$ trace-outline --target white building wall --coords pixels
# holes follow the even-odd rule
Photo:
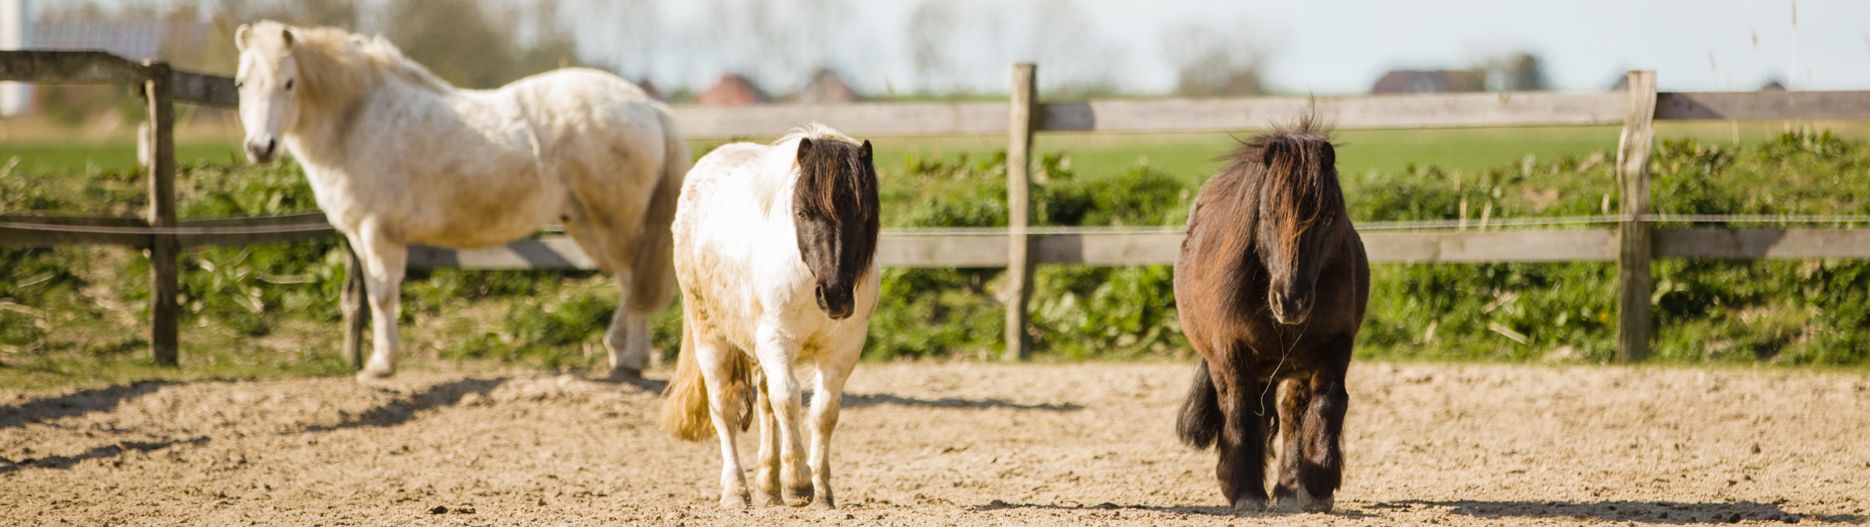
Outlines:
[[[12,50],[25,49],[28,44],[27,40],[30,7],[27,0],[0,0],[0,50]],[[10,117],[24,112],[30,99],[30,85],[10,82],[0,82],[0,117]]]

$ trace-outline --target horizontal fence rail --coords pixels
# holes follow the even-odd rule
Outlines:
[[[1490,93],[1301,97],[1123,99],[1041,102],[1018,94],[1032,94],[1035,67],[1016,64],[1012,104],[1002,101],[806,104],[717,107],[678,106],[670,109],[684,136],[692,139],[771,138],[809,122],[821,122],[854,136],[1009,135],[1009,153],[1030,144],[1032,132],[1152,133],[1257,130],[1313,112],[1340,129],[1385,129],[1575,125],[1624,125],[1618,168],[1622,191],[1640,197],[1619,215],[1359,223],[1359,230],[1372,262],[1411,263],[1616,261],[1620,268],[1619,358],[1640,359],[1647,344],[1648,258],[1809,259],[1870,257],[1870,230],[1834,227],[1870,222],[1866,216],[1667,215],[1650,212],[1646,169],[1653,120],[1870,120],[1870,91],[1656,93],[1653,72],[1632,72],[1629,90],[1600,93]],[[0,81],[129,84],[143,89],[154,120],[141,139],[150,150],[152,211],[145,217],[51,217],[0,214],[0,246],[112,245],[151,249],[156,291],[175,284],[175,249],[328,239],[337,235],[320,212],[263,217],[176,219],[173,214],[172,102],[235,108],[239,100],[232,78],[172,70],[164,63],[138,63],[100,51],[0,51]],[[1024,197],[1012,196],[1009,209],[1015,229],[885,229],[877,251],[880,264],[893,267],[1005,268],[1018,262],[1115,266],[1172,264],[1182,239],[1181,227],[1026,227]],[[564,235],[546,235],[479,250],[412,246],[408,265],[428,268],[591,270],[594,262]],[[173,363],[174,310],[157,298],[151,339],[159,362]],[[361,279],[352,271],[345,316],[361,311]],[[1795,228],[1680,227],[1712,223],[1806,224]],[[349,321],[346,351],[356,364],[360,323]],[[1024,188],[1026,168],[1009,166],[1009,188]],[[1010,322],[1026,320],[1011,311],[1024,309],[1020,302],[1008,305]],[[1020,280],[1020,299],[1029,293],[1030,281]],[[1009,162],[1029,163],[1028,156],[1009,156]]]

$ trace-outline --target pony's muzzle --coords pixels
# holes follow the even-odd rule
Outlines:
[[[847,318],[852,314],[854,306],[852,289],[848,287],[828,287],[820,285],[815,288],[815,294],[818,306],[830,319],[839,320]]]
[[[1312,305],[1311,295],[1289,295],[1277,291],[1269,292],[1268,303],[1274,319],[1281,324],[1290,325],[1302,324],[1308,318]]]
[[[276,138],[250,138],[245,143],[246,154],[251,163],[260,164],[270,163],[275,158],[278,148],[278,142]]]

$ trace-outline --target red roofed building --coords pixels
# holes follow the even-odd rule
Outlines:
[[[699,94],[696,98],[696,103],[705,106],[748,106],[758,104],[767,100],[767,96],[761,91],[747,78],[739,74],[729,73],[721,77],[715,84]]]

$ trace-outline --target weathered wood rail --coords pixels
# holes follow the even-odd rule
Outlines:
[[[1798,228],[1659,228],[1648,204],[1648,163],[1654,120],[1870,120],[1870,91],[1706,93],[1657,93],[1654,72],[1631,72],[1627,91],[1600,93],[1506,93],[1367,96],[1316,98],[1283,97],[1042,102],[1036,99],[1036,67],[1016,64],[1008,102],[880,103],[674,108],[675,118],[688,138],[773,137],[805,122],[820,121],[859,137],[1008,134],[1010,229],[885,229],[877,257],[885,266],[1008,268],[1016,270],[1003,297],[1007,304],[1006,358],[1024,357],[1031,268],[1041,264],[1128,266],[1172,264],[1181,240],[1180,228],[1043,228],[1030,226],[1029,181],[1031,136],[1044,132],[1203,132],[1257,129],[1313,109],[1342,129],[1580,125],[1623,125],[1618,168],[1623,208],[1614,219],[1570,230],[1386,230],[1372,224],[1363,237],[1373,262],[1410,263],[1616,261],[1619,265],[1619,358],[1634,361],[1645,356],[1651,327],[1649,262],[1656,257],[1755,259],[1870,258],[1870,229]],[[154,120],[143,138],[149,152],[151,207],[145,218],[0,216],[0,245],[120,245],[151,250],[155,294],[151,345],[158,362],[174,365],[176,312],[173,302],[180,248],[325,239],[335,234],[319,213],[249,218],[180,219],[173,216],[173,102],[232,107],[239,101],[231,79],[172,70],[162,63],[137,63],[97,51],[0,51],[0,81],[133,84],[142,87]],[[410,266],[486,269],[593,269],[593,263],[567,237],[547,236],[473,251],[418,247],[410,253]],[[343,302],[347,323],[346,353],[355,364],[360,358],[362,295],[354,271]]]

